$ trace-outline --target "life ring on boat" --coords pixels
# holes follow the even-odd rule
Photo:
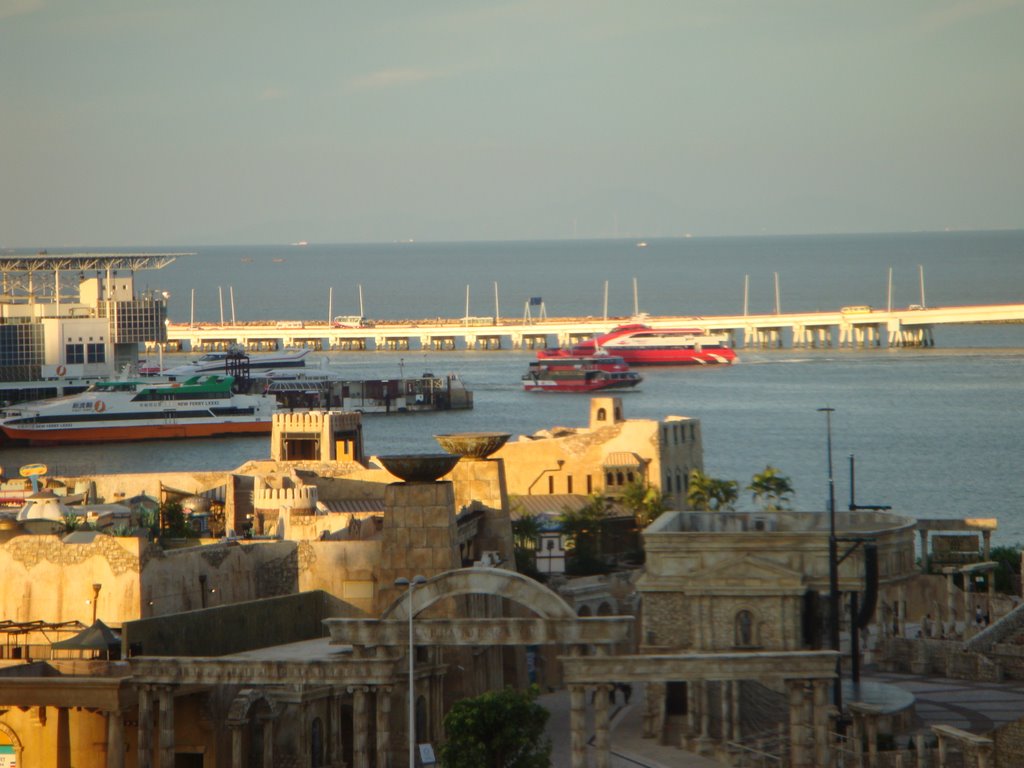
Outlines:
[[[95,412],[100,413],[104,412],[106,407],[104,401],[96,401],[93,407]]]
[[[58,365],[56,369],[56,373],[58,377],[64,377],[67,371],[66,366],[62,365]]]

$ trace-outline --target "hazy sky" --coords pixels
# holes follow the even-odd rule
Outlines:
[[[1024,227],[1024,5],[1018,0],[532,0],[497,2],[457,0],[0,0],[0,247],[516,239],[886,231]]]

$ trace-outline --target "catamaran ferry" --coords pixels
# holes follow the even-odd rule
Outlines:
[[[114,380],[95,383],[82,393],[63,397],[24,403],[0,411],[0,429],[7,440],[35,445],[124,441],[270,433],[272,416],[279,408],[277,399],[271,394],[239,394],[234,391],[234,377],[208,374],[194,376],[182,382],[157,382],[141,380]]]

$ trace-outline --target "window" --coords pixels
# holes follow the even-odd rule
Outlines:
[[[88,343],[86,346],[86,362],[91,363],[105,363],[105,345],[101,343]]]
[[[65,345],[65,358],[66,364],[81,364],[85,362],[85,349],[83,344],[79,343],[70,343]]]
[[[588,474],[586,477],[586,491],[588,495],[593,493],[593,481],[592,476]]]
[[[549,494],[554,494],[555,491],[554,486],[554,477],[549,475],[548,480],[548,490]]]
[[[750,647],[754,645],[753,630],[753,614],[747,610],[741,610],[736,615],[734,623],[735,645],[739,647]]]
[[[604,408],[600,408],[597,410],[596,419],[598,421],[605,421],[607,418],[606,410]]]
[[[566,492],[569,494],[573,494],[573,478],[570,474],[567,479],[567,488]]]

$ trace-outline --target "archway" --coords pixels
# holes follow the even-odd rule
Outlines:
[[[15,731],[5,724],[0,722],[0,768],[12,768],[23,764],[22,757],[22,744]]]

